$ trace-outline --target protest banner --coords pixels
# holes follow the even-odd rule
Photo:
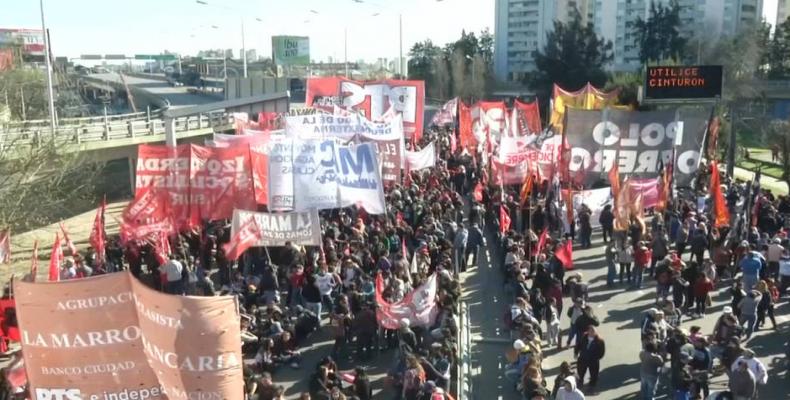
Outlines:
[[[242,358],[240,336],[240,319],[235,298],[229,296],[207,297],[172,296],[157,292],[143,285],[127,271],[58,283],[29,283],[18,280],[14,281],[17,315],[30,393],[35,399],[135,399],[184,400],[196,398],[243,399]]]
[[[350,140],[360,133],[361,128],[360,121],[360,116],[355,114],[343,115],[336,115],[325,113],[297,116],[290,116],[286,117],[286,128],[285,130],[287,137],[306,140],[311,139],[323,139],[336,138],[347,141]]]
[[[386,210],[382,179],[379,171],[376,150],[372,144],[367,143],[349,146],[336,146],[337,180],[337,186],[342,206],[355,204],[363,208],[370,214],[383,214]]]
[[[570,148],[568,167],[571,173],[583,174],[583,184],[588,187],[605,178],[607,173],[617,161],[620,174],[641,178],[657,178],[661,159],[665,165],[672,163],[675,167],[675,178],[678,186],[688,186],[698,167],[707,119],[707,112],[696,110],[682,110],[678,109],[644,112],[608,109],[604,111],[591,111],[568,108],[565,132]],[[676,159],[673,163],[673,146],[676,150]]]
[[[561,137],[550,133],[546,135],[534,135],[514,137],[504,135],[500,140],[498,159],[492,164],[496,171],[495,179],[502,178],[507,185],[522,183],[529,172],[545,179],[553,175],[559,155],[559,150],[561,146]]]
[[[292,155],[292,164],[284,166],[288,171],[292,171],[292,195],[294,195],[293,210],[298,211],[306,211],[312,209],[328,209],[340,207],[335,167],[335,149],[336,145],[334,140],[307,140],[293,139]]]
[[[405,137],[411,139],[413,135],[418,142],[424,128],[425,86],[423,81],[388,80],[360,82],[337,77],[311,78],[307,80],[306,106],[319,108],[331,113],[334,106],[363,111],[366,118],[373,121],[379,120],[391,107],[402,116]]]
[[[590,222],[592,227],[600,227],[599,217],[604,208],[608,204],[612,204],[611,188],[607,187],[602,188],[587,190],[574,191],[572,195],[572,205],[577,214],[582,205],[586,205],[592,213],[591,215]],[[562,207],[563,213],[567,212],[564,204]],[[567,192],[567,189],[563,189],[563,193]]]
[[[433,116],[429,125],[440,126],[454,124],[457,114],[459,97],[455,97],[445,103],[437,113]]]
[[[250,154],[248,146],[235,146],[224,148],[210,148],[193,145],[191,149],[189,177],[190,211],[192,221],[228,219],[232,217],[234,207],[246,209],[252,209],[256,207],[250,163]]]
[[[383,279],[379,273],[376,277],[375,290],[375,298],[377,303],[376,314],[377,320],[380,326],[386,329],[398,329],[400,321],[405,318],[409,320],[411,327],[426,327],[431,325],[434,321],[439,311],[438,305],[436,301],[437,285],[437,277],[435,273],[429,277],[427,282],[408,293],[401,301],[393,303],[389,303],[383,298],[384,284]]]
[[[268,173],[268,208],[272,211],[276,211],[291,210],[294,205],[294,196],[293,155],[293,140],[289,139],[276,141],[271,144],[267,167]]]
[[[419,151],[414,152],[410,151],[406,151],[405,154],[406,162],[410,171],[415,171],[427,168],[431,168],[435,166],[436,159],[436,155],[434,142],[431,142],[430,144]]]
[[[236,209],[234,213],[231,225],[231,236],[235,236],[236,232],[241,229],[242,225],[251,219],[256,221],[261,232],[261,237],[255,242],[254,246],[284,246],[287,242],[301,246],[321,246],[321,232],[319,215],[317,210],[271,214]]]
[[[169,198],[169,213],[180,229],[187,229],[197,222],[190,220],[189,175],[190,169],[191,145],[186,144],[173,147],[154,145],[138,145],[138,157],[135,178],[135,200],[144,194],[143,188],[152,187],[158,192],[167,194]]]
[[[511,112],[511,118],[509,126],[511,136],[527,136],[540,134],[542,130],[538,100],[528,103],[524,103],[516,99],[513,104],[513,108]]]

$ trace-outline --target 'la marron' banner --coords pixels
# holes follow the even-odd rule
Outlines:
[[[249,219],[254,218],[261,230],[262,236],[254,246],[283,246],[289,242],[296,245],[304,245],[321,246],[321,231],[319,215],[316,209],[304,212],[293,212],[272,214],[238,209],[234,210],[231,228],[231,237],[233,237]]]
[[[571,148],[569,169],[574,177],[580,174],[585,187],[592,187],[597,182],[605,179],[608,172],[617,161],[620,174],[643,178],[654,178],[658,176],[662,158],[664,166],[671,163],[674,149],[675,181],[677,186],[689,186],[698,168],[707,120],[710,111],[678,109],[644,112],[611,109],[605,110],[581,110],[569,108],[566,114],[565,130],[568,143]]]
[[[190,297],[166,295],[146,287],[126,272],[55,283],[29,283],[16,280],[14,284],[18,322],[21,331],[24,360],[32,398],[39,400],[107,400],[111,399],[166,400],[227,400],[244,398],[240,335],[240,320],[235,299],[229,296],[211,297]]]

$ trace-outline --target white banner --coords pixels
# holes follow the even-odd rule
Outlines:
[[[293,141],[289,139],[283,139],[271,143],[268,160],[268,209],[271,211],[285,211],[293,209],[294,203],[293,145]]]
[[[231,230],[231,237],[235,236],[238,231],[250,218],[254,218],[262,234],[261,238],[256,242],[255,246],[283,246],[288,242],[297,245],[304,245],[321,246],[321,234],[319,214],[316,209],[304,212],[295,212],[271,214],[235,209],[233,215]]]
[[[336,181],[335,154],[335,140],[307,140],[293,139],[293,183],[292,192],[295,198],[293,209],[297,211],[305,211],[311,209],[330,209],[340,207],[338,192],[338,185]]]
[[[435,166],[436,156],[434,142],[431,142],[430,144],[419,151],[415,152],[410,151],[406,151],[405,156],[410,172],[427,168],[431,168]]]
[[[591,210],[592,214],[590,218],[591,226],[595,228],[600,226],[599,219],[601,213],[605,206],[612,203],[611,190],[609,187],[596,189],[579,191],[574,191],[573,196],[573,206],[576,211],[575,215],[578,215],[578,211],[584,203],[587,207]],[[562,215],[565,215],[564,205],[563,207]]]
[[[352,146],[336,146],[337,180],[336,184],[343,204],[348,205],[355,204],[363,208],[370,214],[382,214],[386,211],[381,175],[379,170],[376,150],[373,144],[366,143]]]
[[[359,133],[361,129],[360,118],[358,115],[334,115],[326,113],[320,113],[318,114],[286,117],[286,136],[305,140],[310,139],[337,138],[343,141],[347,141],[351,139]]]

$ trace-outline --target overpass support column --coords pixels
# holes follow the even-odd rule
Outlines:
[[[165,132],[165,142],[167,146],[173,147],[177,146],[176,131],[176,126],[174,118],[164,118]]]

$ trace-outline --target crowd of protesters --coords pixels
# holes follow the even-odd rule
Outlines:
[[[251,248],[237,261],[226,259],[222,245],[230,241],[230,221],[207,221],[199,232],[181,234],[169,243],[171,250],[166,260],[159,259],[151,246],[122,245],[117,237],[107,241],[106,262],[99,266],[91,249],[84,258],[67,257],[61,268],[62,281],[126,269],[150,286],[170,294],[204,296],[227,295],[238,296],[241,312],[242,349],[247,400],[285,399],[285,388],[277,382],[282,369],[302,370],[307,389],[299,399],[372,399],[374,383],[361,365],[383,364],[389,367],[385,382],[378,382],[405,400],[451,400],[452,367],[457,361],[458,314],[461,289],[458,277],[470,258],[476,263],[477,251],[485,243],[479,220],[468,212],[466,199],[476,172],[471,157],[460,151],[452,152],[449,131],[441,129],[425,132],[419,148],[433,141],[441,153],[434,168],[407,172],[403,184],[386,189],[387,214],[370,215],[355,207],[321,211],[322,246],[299,246],[291,244],[277,248]],[[396,329],[384,329],[377,320],[376,281],[380,276],[383,301],[396,303],[435,274],[438,282],[436,317],[427,325],[401,318]],[[316,365],[303,365],[306,346],[328,336],[335,342]]]
[[[701,189],[696,196],[680,193],[672,198],[665,209],[656,211],[648,218],[632,216],[630,226],[614,230],[615,219],[611,205],[601,210],[599,220],[607,269],[606,289],[636,290],[653,282],[656,288],[654,304],[646,308],[640,321],[639,399],[651,400],[663,393],[674,399],[756,399],[768,379],[766,368],[748,344],[753,333],[760,329],[776,329],[775,306],[785,295],[790,283],[790,239],[784,218],[790,218],[790,197],[774,197],[770,191],[760,190],[758,183],[732,182],[726,197],[732,218],[727,226],[713,227],[710,198]],[[580,247],[589,248],[591,243],[591,210],[583,204],[575,210],[574,222],[568,226],[557,192],[559,185],[545,182],[527,193],[516,188],[487,187],[484,203],[489,205],[487,223],[497,232],[501,219],[496,212],[501,201],[514,224],[499,237],[506,297],[511,305],[502,317],[514,340],[506,355],[509,362],[504,372],[505,377],[524,399],[584,399],[586,394],[597,393],[601,360],[606,356],[606,341],[597,333],[601,322],[589,301],[588,286],[581,271],[568,270],[559,254],[566,240],[577,240]],[[573,346],[573,359],[562,362],[555,382],[547,382],[543,374],[544,349],[548,347]],[[714,330],[706,332],[695,322],[710,312],[709,307],[718,292],[730,297],[730,301],[716,317]],[[727,376],[726,391],[711,392],[709,382],[712,377],[723,374]],[[699,187],[705,187],[706,173],[697,178]],[[530,200],[517,202],[526,193]]]

